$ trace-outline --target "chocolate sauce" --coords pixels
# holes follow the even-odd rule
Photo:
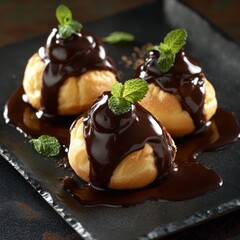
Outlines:
[[[84,119],[84,131],[83,131],[86,144],[86,148],[90,163],[90,181],[95,187],[106,188],[115,169],[126,156],[135,151],[142,149],[147,142],[153,149],[156,166],[158,170],[158,178],[162,177],[169,169],[172,165],[175,153],[175,148],[172,144],[170,138],[162,128],[160,124],[151,114],[138,104],[132,105],[131,110],[128,112],[121,115],[114,115],[108,106],[108,100],[111,95],[110,92],[105,92],[93,105]]]
[[[57,115],[58,103],[58,92],[64,81],[71,76],[78,76],[90,70],[109,70],[116,73],[113,61],[108,57],[104,48],[99,39],[86,31],[82,30],[78,33],[74,34],[68,39],[63,39],[59,37],[57,29],[53,29],[47,40],[46,47],[39,48],[39,55],[46,65],[43,75],[41,94],[41,109],[46,116]]]
[[[70,135],[69,130],[71,125],[74,120],[74,116],[68,117],[64,117],[58,116],[57,122],[50,122],[44,118],[38,116],[39,112],[34,109],[27,101],[25,93],[24,95],[24,90],[21,85],[13,94],[8,101],[6,105],[4,114],[6,121],[11,123],[18,127],[18,131],[19,129],[29,136],[36,138],[44,134],[50,135],[52,136],[56,136],[61,143],[66,146],[69,146]]]
[[[182,138],[176,140],[177,152],[173,168],[169,169],[168,173],[152,185],[146,187],[141,189],[124,191],[110,190],[101,191],[95,189],[88,184],[83,182],[75,175],[75,179],[69,178],[62,180],[63,185],[72,196],[78,200],[80,204],[93,206],[97,205],[120,206],[127,206],[139,203],[151,199],[178,201],[196,197],[219,188],[222,184],[222,179],[215,171],[205,166],[195,159],[201,152],[219,149],[224,147],[238,140],[240,132],[240,127],[238,121],[233,113],[218,109],[216,113],[211,120],[203,130],[196,134]],[[13,124],[18,128],[28,135],[37,137],[43,134],[49,134],[58,138],[62,143],[68,146],[69,140],[69,131],[70,121],[65,119],[56,124],[47,123],[41,118],[36,118],[36,110],[31,107],[24,99],[24,93],[22,87],[14,93],[8,101],[5,107],[5,111],[4,115],[7,122]],[[109,122],[110,128],[115,126]]]
[[[161,72],[157,62],[159,58],[160,53],[156,51],[150,51],[143,64],[137,69],[134,76],[144,79],[149,82],[153,82],[165,91],[175,95],[179,100],[183,108],[189,113],[193,120],[196,129],[201,129],[206,123],[203,106],[204,106],[205,92],[204,73],[203,75],[202,69],[199,63],[188,55],[182,50],[176,54],[174,66],[166,73]]]
[[[158,181],[151,185],[141,189],[133,190],[109,190],[101,191],[97,190],[88,184],[79,183],[79,181],[69,177],[61,180],[62,184],[72,196],[78,200],[81,204],[91,206],[101,205],[110,206],[128,206],[143,202],[150,199],[159,200],[164,200],[177,201],[184,200],[196,197],[217,189],[223,184],[221,177],[213,170],[205,166],[196,160],[197,156],[204,151],[215,150],[220,149],[238,140],[240,131],[240,127],[238,122],[233,113],[228,112],[218,109],[208,126],[200,133],[180,139],[176,142],[178,150],[174,162],[174,168],[170,169],[166,175]]]

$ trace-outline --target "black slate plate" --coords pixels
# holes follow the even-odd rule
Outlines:
[[[65,170],[57,167],[57,159],[44,159],[33,150],[26,138],[13,127],[6,124],[1,115],[0,122],[0,153],[36,190],[84,239],[149,239],[165,236],[180,230],[217,217],[240,208],[240,172],[239,165],[240,145],[239,141],[226,149],[215,152],[201,154],[198,159],[212,168],[222,176],[224,184],[219,190],[190,200],[175,202],[164,202],[150,201],[132,207],[124,208],[94,207],[92,208],[81,206],[62,189],[57,178],[68,174]],[[157,44],[167,32],[174,28],[186,28],[189,35],[186,49],[190,55],[194,56],[201,61],[207,77],[215,87],[221,108],[235,112],[239,120],[240,116],[240,95],[238,94],[240,85],[240,67],[240,47],[217,31],[204,19],[180,2],[169,0],[164,2],[161,1],[112,16],[99,21],[86,24],[85,28],[100,36],[104,36],[115,30],[121,30],[131,32],[135,35],[138,44],[142,45],[149,41]],[[0,64],[1,70],[0,92],[1,90],[0,107],[3,111],[5,103],[13,91],[20,85],[27,60],[45,42],[46,36],[44,36],[1,48],[0,53],[2,60]],[[117,63],[122,54],[130,55],[132,48],[127,48],[112,46],[107,46],[109,52]],[[120,65],[126,79],[131,76],[131,69],[127,69]]]

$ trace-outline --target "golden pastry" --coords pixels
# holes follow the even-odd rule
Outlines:
[[[149,83],[149,91],[144,99],[139,103],[150,112],[158,119],[171,135],[173,137],[180,137],[192,133],[196,129],[192,118],[188,112],[182,107],[181,103],[177,97],[172,94],[165,91],[160,87],[153,83]],[[215,114],[217,107],[217,101],[215,95],[215,91],[213,87],[210,82],[205,79],[204,78],[206,91],[205,95],[203,111],[204,111],[205,121],[208,121]]]
[[[109,99],[111,99],[111,92],[105,92],[93,105],[88,113],[76,120],[71,129],[71,136],[68,156],[70,165],[79,177],[96,187],[118,189],[131,189],[143,187],[164,176],[172,167],[176,152],[176,147],[171,137],[154,117],[137,103],[131,105],[129,111],[118,115],[114,114],[109,106]]]
[[[116,72],[113,61],[108,57],[104,48],[100,40],[95,36],[82,29],[82,26],[74,20],[69,19],[66,21],[74,21],[75,24],[79,24],[77,30],[73,32],[68,36],[63,35],[65,34],[61,28],[61,19],[58,29],[53,29],[49,36],[45,47],[41,47],[38,52],[33,55],[29,60],[24,73],[23,86],[29,102],[35,109],[42,110],[45,115],[75,115],[87,110],[96,99],[100,95],[105,91],[110,90],[113,83],[117,81]],[[60,11],[58,7],[57,12]]]
[[[139,66],[135,73],[135,77],[138,77],[147,80],[149,84],[149,90],[145,98],[139,103],[145,108],[153,114],[158,119],[171,135],[173,137],[179,137],[191,133],[204,127],[209,119],[215,114],[217,107],[217,103],[215,91],[212,85],[206,78],[199,63],[194,59],[185,53],[185,52],[182,48],[184,44],[180,45],[178,51],[173,52],[170,56],[174,55],[172,63],[168,69],[165,69],[166,62],[164,62],[167,57],[164,49],[169,42],[173,40],[173,34],[180,33],[187,33],[183,30],[180,29],[170,32],[158,48],[158,46],[151,48],[143,64]]]

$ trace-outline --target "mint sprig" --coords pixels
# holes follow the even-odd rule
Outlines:
[[[111,92],[112,96],[110,97],[108,101],[108,105],[112,112],[116,115],[120,115],[127,112],[131,110],[131,104],[135,103],[142,100],[146,94],[148,90],[148,85],[146,81],[141,79],[135,78],[137,79],[132,79],[127,81],[123,84],[118,82],[118,83],[113,84]]]
[[[122,42],[130,42],[134,41],[135,38],[133,34],[128,33],[126,32],[117,31],[113,32],[107,36],[102,38],[102,41],[110,44],[116,44]]]
[[[160,56],[158,60],[158,64],[161,71],[165,73],[169,71],[172,67],[174,65],[175,59],[176,54],[179,52],[186,43],[187,35],[187,33],[185,29],[177,29],[168,33],[164,39],[163,43],[161,42],[158,46],[154,46],[148,49],[148,51],[154,50],[160,52]]]
[[[45,157],[50,157],[57,156],[60,152],[61,146],[57,138],[47,135],[41,135],[39,138],[30,140],[31,143],[33,143],[35,150],[39,153]]]
[[[71,37],[72,35],[73,34],[79,32],[82,27],[82,25],[77,21],[73,20],[71,10],[63,4],[59,6],[58,7],[56,10],[56,17],[59,23],[58,27],[58,31],[61,38],[66,39]]]

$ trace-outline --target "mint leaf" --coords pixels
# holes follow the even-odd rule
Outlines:
[[[29,141],[32,142],[36,151],[45,157],[51,157],[56,156],[59,154],[61,147],[60,143],[58,142],[57,138],[47,135],[42,135],[37,139],[33,139]]]
[[[77,32],[78,32],[81,27],[77,21],[72,21],[67,24],[61,25],[59,27],[59,34],[61,37],[61,38],[65,39],[69,38],[73,34]]]
[[[136,78],[138,79],[132,79],[127,81],[123,84],[122,84],[118,82],[114,84],[113,84],[111,92],[112,94],[111,98],[109,98],[108,103],[108,105],[111,111],[116,115],[120,115],[127,112],[131,110],[131,104],[132,104],[143,99],[143,98],[146,94],[148,90],[148,85],[146,81],[141,79]]]
[[[70,35],[71,37],[74,32],[75,34],[75,30],[73,30],[71,26],[66,24],[65,25],[59,26],[59,36],[60,34],[61,38],[66,39],[70,37]]]
[[[159,46],[152,46],[150,47],[149,47],[145,50],[150,51],[159,51]]]
[[[75,33],[81,31],[79,30],[83,27],[82,26],[78,21],[73,20],[69,22],[68,25],[73,29]]]
[[[166,54],[162,53],[160,58],[159,59],[158,64],[161,71],[165,73],[169,71],[174,64],[175,60],[175,54],[170,53]]]
[[[159,48],[159,49],[161,53],[165,53],[165,54],[169,52],[171,52],[171,50],[169,46],[170,45],[168,45],[164,43],[160,43]]]
[[[62,4],[63,5],[58,6],[58,8],[56,10],[56,17],[58,21],[61,25],[66,23],[70,21],[71,19],[72,21],[72,14],[69,8]]]
[[[118,98],[122,97],[123,90],[124,88],[122,83],[118,82],[114,83],[116,84],[113,84],[111,91],[112,95]]]
[[[111,111],[116,115],[120,115],[129,111],[130,111],[131,107],[131,103],[127,101],[123,98],[118,98],[114,96],[110,96],[112,97],[108,100],[108,105]]]
[[[115,44],[121,42],[130,42],[134,41],[135,38],[134,35],[126,32],[115,31],[117,32],[113,32],[109,35],[107,37],[103,37],[102,40],[104,42],[111,44]]]
[[[177,29],[168,33],[164,39],[164,42],[160,42],[159,46],[154,46],[146,50],[151,51],[158,51],[160,54],[158,61],[158,63],[160,70],[164,73],[168,72],[173,66],[175,61],[175,55],[182,49],[186,42],[187,37],[187,33],[185,29]]]
[[[178,53],[182,48],[185,44],[186,43],[187,33],[185,29],[177,29],[168,33],[164,39],[164,44],[168,46],[169,49],[171,49],[171,52],[174,54]]]
[[[82,27],[82,25],[78,22],[72,19],[72,14],[69,8],[64,5],[60,5],[57,9],[56,12],[56,16],[59,23],[58,28],[59,34],[61,38],[66,39],[71,37],[72,35],[73,34],[79,32]]]
[[[131,103],[134,103],[143,99],[146,94],[148,90],[148,85],[146,81],[139,79],[133,79],[125,82],[123,92],[122,97]]]

